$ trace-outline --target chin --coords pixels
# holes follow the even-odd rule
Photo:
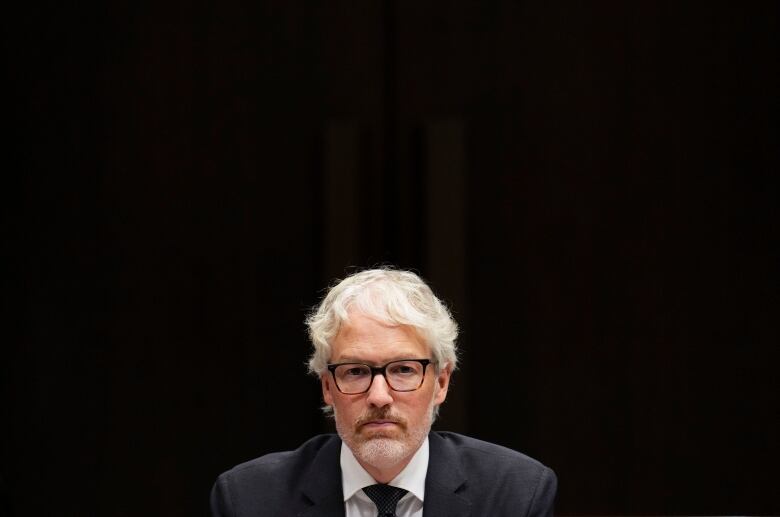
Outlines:
[[[412,448],[409,444],[397,439],[381,437],[373,437],[363,441],[353,448],[353,451],[360,460],[379,469],[386,469],[394,466],[413,454],[417,450]]]

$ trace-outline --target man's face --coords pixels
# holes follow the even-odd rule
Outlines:
[[[338,433],[367,471],[376,477],[377,471],[398,473],[405,466],[422,443],[431,428],[433,407],[442,403],[446,397],[450,372],[448,367],[437,374],[434,365],[428,365],[422,386],[414,392],[398,392],[391,389],[382,375],[376,375],[368,392],[354,395],[341,394],[336,386],[330,372],[325,372],[321,378],[324,402],[333,407]],[[342,325],[332,344],[331,363],[357,362],[375,366],[380,366],[397,359],[433,359],[428,347],[412,327],[392,326],[351,311],[349,324]]]

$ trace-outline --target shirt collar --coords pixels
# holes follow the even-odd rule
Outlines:
[[[402,471],[387,484],[404,489],[411,493],[421,501],[424,501],[425,483],[429,459],[429,443],[427,435],[425,440],[415,453],[410,461]],[[341,447],[340,460],[344,501],[348,500],[364,487],[373,485],[377,483],[369,473],[361,466],[348,446],[342,442]]]

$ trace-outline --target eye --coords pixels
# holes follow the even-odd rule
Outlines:
[[[394,375],[405,376],[413,375],[417,374],[419,369],[416,363],[399,363],[391,365],[390,369],[390,373]]]
[[[363,376],[367,374],[367,370],[365,367],[357,366],[350,366],[352,367],[347,367],[342,371],[342,375],[346,377],[356,377]]]

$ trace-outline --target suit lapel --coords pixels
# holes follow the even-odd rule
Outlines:
[[[331,440],[320,450],[313,460],[310,467],[303,477],[301,487],[304,496],[312,505],[298,514],[301,517],[344,517],[345,512],[340,464],[340,454],[341,440],[334,435]]]
[[[440,516],[455,517],[465,517],[470,515],[471,503],[463,490],[459,491],[466,481],[466,477],[458,460],[457,452],[453,445],[433,431],[429,436],[430,455],[426,483],[424,506],[423,512],[426,517],[436,517]]]

